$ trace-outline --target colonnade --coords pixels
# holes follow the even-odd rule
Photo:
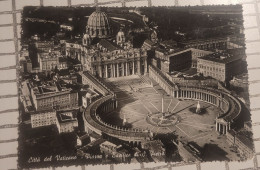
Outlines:
[[[139,74],[143,74],[147,73],[147,61],[146,59],[142,60],[138,59],[140,60],[135,60],[123,62],[108,63],[100,64],[98,67],[98,71],[99,77],[105,78],[120,77],[132,75]]]
[[[151,65],[149,67],[149,77],[156,81],[160,86],[161,87],[168,93],[166,94],[172,94],[173,92],[174,86],[173,88],[174,84],[165,77],[164,76],[159,69]]]
[[[181,89],[177,91],[174,91],[173,93],[173,97],[177,98],[181,98],[194,99],[205,101],[209,103],[213,104],[217,106],[220,106],[221,101],[220,100],[217,96],[214,95],[207,92],[199,91],[195,91],[187,89],[188,90]]]
[[[106,113],[110,112],[116,109],[118,105],[118,103],[116,99],[113,99],[109,100],[101,104],[97,109],[97,111],[99,114]]]
[[[227,122],[222,119],[216,119],[216,131],[220,133],[221,134],[227,134],[227,130],[228,132],[231,128],[230,127],[230,122]]]
[[[98,134],[102,135],[103,133],[108,135],[109,136],[118,138],[124,141],[133,142],[137,142],[145,140],[150,139],[150,133],[145,130],[146,129],[127,128],[109,124],[105,122],[101,119],[102,115],[100,114],[106,114],[115,109],[116,109],[118,105],[116,99],[111,95],[107,95],[95,101],[89,105],[86,109],[83,115],[84,124],[85,128],[85,131],[89,133],[93,131],[94,131]]]

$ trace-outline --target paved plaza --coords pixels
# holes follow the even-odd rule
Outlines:
[[[151,80],[147,77],[134,75],[128,77],[112,79],[106,79],[107,83],[112,90],[116,92],[119,107],[116,111],[109,113],[104,117],[102,119],[107,122],[114,125],[122,126],[147,130],[151,131],[155,134],[168,134],[172,133],[176,135],[179,140],[188,142],[192,141],[195,142],[202,147],[206,144],[216,144],[226,152],[228,158],[235,160],[238,159],[234,152],[231,152],[230,148],[226,146],[226,136],[219,136],[216,131],[215,120],[217,115],[221,113],[220,109],[210,104],[204,102],[200,102],[200,106],[205,112],[201,114],[197,114],[192,111],[196,108],[198,102],[193,100],[183,100],[174,98],[166,94],[166,92],[158,85],[151,86],[150,84]],[[166,113],[162,121],[162,101],[163,103],[163,108]],[[126,124],[122,124],[124,119],[126,120]]]
[[[130,124],[132,128],[136,128],[150,130],[156,134],[160,133],[161,134],[174,133],[183,139],[192,140],[196,140],[215,132],[215,119],[219,113],[221,113],[220,109],[204,102],[200,102],[201,107],[205,110],[205,114],[197,114],[192,112],[190,108],[196,108],[197,104],[197,101],[189,100],[180,100],[167,95],[164,90],[162,90],[157,84],[153,87],[138,76],[128,76],[130,77],[115,80],[115,79],[107,80],[110,87],[114,91],[116,91],[119,107],[116,111],[107,115],[104,119],[110,123],[122,126],[124,117],[129,125]],[[168,112],[167,113],[162,121],[162,103],[163,105],[164,112]],[[168,126],[161,126],[163,120]],[[153,122],[149,121],[150,117]]]

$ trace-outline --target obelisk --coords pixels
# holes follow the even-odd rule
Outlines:
[[[125,116],[124,114],[123,122],[123,126],[125,126],[127,121],[126,120]]]

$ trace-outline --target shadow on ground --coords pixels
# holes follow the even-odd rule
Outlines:
[[[196,113],[196,109],[198,109],[196,107],[192,107],[188,109],[190,110],[189,111],[195,114],[201,115],[208,114],[207,110],[205,109],[207,108],[201,108],[199,113]]]
[[[230,160],[226,157],[227,153],[228,152],[226,152],[217,145],[215,144],[206,144],[202,149],[202,157],[203,161],[214,161],[218,160],[221,161],[225,161]]]

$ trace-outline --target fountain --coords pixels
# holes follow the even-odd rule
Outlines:
[[[199,101],[198,100],[197,109],[196,107],[196,112],[197,114],[201,112],[201,109]]]

